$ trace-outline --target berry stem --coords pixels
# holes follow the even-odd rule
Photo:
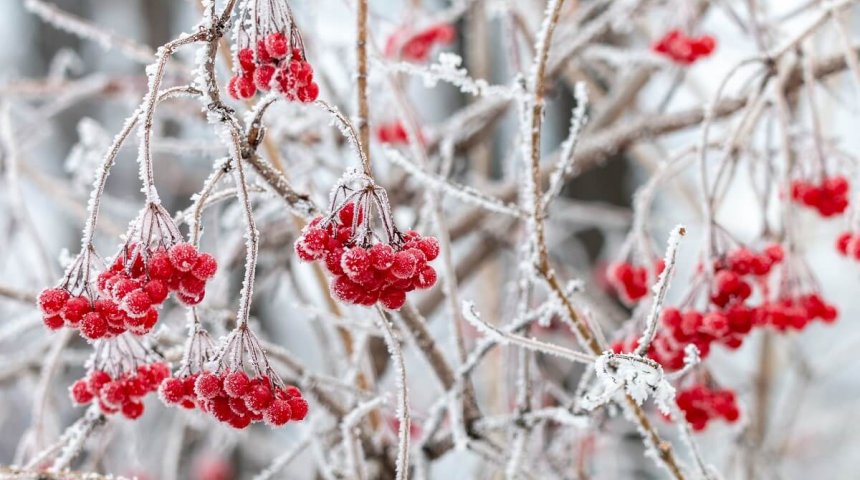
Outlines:
[[[198,42],[206,38],[207,31],[201,30],[193,34],[180,37],[162,46],[157,53],[158,59],[156,63],[147,68],[149,79],[149,88],[143,102],[144,108],[142,115],[143,120],[140,126],[140,133],[142,140],[139,153],[140,175],[147,203],[160,203],[154,183],[154,175],[152,161],[151,141],[155,109],[158,102],[158,93],[164,74],[166,63],[175,50],[181,47]]]
[[[357,122],[359,127],[359,148],[362,153],[362,166],[366,175],[372,177],[370,150],[370,136],[368,90],[368,72],[367,49],[368,34],[367,30],[368,14],[368,0],[358,0],[357,9],[357,33],[356,46],[357,80],[358,114]]]

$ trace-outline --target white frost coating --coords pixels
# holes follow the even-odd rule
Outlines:
[[[377,320],[383,332],[386,346],[396,369],[395,381],[398,393],[397,417],[399,422],[398,439],[398,451],[396,465],[396,480],[407,480],[409,475],[409,434],[411,421],[408,403],[408,390],[406,379],[405,363],[400,345],[394,335],[392,328],[385,311],[377,304]]]
[[[403,73],[423,79],[425,87],[433,89],[440,81],[448,83],[459,88],[461,92],[470,95],[502,98],[512,100],[522,97],[522,91],[517,88],[490,84],[484,79],[472,79],[465,68],[461,68],[463,61],[460,56],[449,52],[443,52],[438,55],[439,62],[425,66],[404,62],[385,62],[375,59],[378,68],[395,73]]]
[[[485,194],[469,186],[457,184],[439,176],[425,171],[407,159],[398,151],[390,147],[384,147],[384,151],[388,159],[422,181],[425,185],[450,196],[493,212],[500,213],[518,218],[522,218],[526,215],[516,206]]]
[[[64,164],[65,170],[71,174],[76,186],[83,187],[90,185],[92,172],[98,170],[102,160],[102,152],[108,149],[111,141],[110,136],[100,123],[89,117],[85,117],[80,120],[77,126],[79,140],[70,150]]]
[[[589,100],[586,86],[584,82],[576,82],[574,89],[574,94],[577,106],[573,109],[568,136],[561,146],[560,156],[550,177],[549,186],[544,195],[543,204],[543,209],[546,210],[551,200],[560,194],[566,178],[570,177],[574,173],[575,161],[574,152],[582,129],[588,121],[587,110]]]
[[[596,375],[595,382],[588,394],[584,396],[581,405],[585,408],[591,410],[612,400],[621,394],[626,393],[640,406],[647,398],[652,397],[661,412],[668,414],[675,394],[675,388],[666,380],[661,366],[655,362],[636,356],[606,352],[597,359],[594,365]]]
[[[664,269],[657,282],[652,289],[654,296],[649,314],[646,321],[646,327],[642,336],[638,341],[638,345],[635,351],[636,355],[641,356],[645,355],[656,332],[659,317],[670,283],[672,275],[675,269],[678,248],[680,244],[681,237],[685,235],[686,231],[685,227],[679,225],[674,228],[669,237],[667,248],[664,258]]]
[[[151,49],[132,40],[118,35],[94,25],[83,19],[63,11],[55,6],[39,0],[26,0],[24,7],[47,23],[60,30],[97,43],[106,50],[115,49],[134,61],[145,64],[151,61],[153,54]]]
[[[361,454],[361,446],[355,434],[356,425],[365,416],[371,412],[379,408],[386,400],[382,397],[378,397],[362,403],[357,406],[343,418],[341,425],[341,429],[343,440],[343,447],[346,453],[347,467],[347,471],[353,473],[358,480],[367,478],[367,471],[365,463]]]
[[[464,300],[462,310],[464,318],[472,324],[477,329],[497,342],[506,345],[513,344],[534,351],[560,357],[571,361],[590,364],[596,359],[593,356],[548,343],[525,337],[512,333],[503,330],[493,326],[481,319],[472,302]]]

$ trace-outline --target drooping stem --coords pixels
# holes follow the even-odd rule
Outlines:
[[[146,69],[149,76],[149,88],[143,102],[144,107],[140,127],[141,140],[139,158],[140,175],[147,203],[160,203],[154,184],[154,174],[152,162],[152,154],[151,141],[155,108],[158,101],[158,93],[164,74],[167,62],[176,49],[205,39],[207,33],[204,29],[190,35],[185,35],[162,46],[158,51],[158,61]]]
[[[358,116],[357,121],[359,129],[360,149],[362,153],[363,170],[366,175],[372,177],[369,143],[370,139],[369,118],[368,89],[367,33],[368,11],[368,0],[358,0],[357,15],[357,30],[356,51],[357,73]]]
[[[601,355],[603,348],[589,325],[576,310],[570,301],[550,264],[546,243],[543,217],[542,188],[542,177],[540,165],[541,154],[540,150],[545,76],[549,50],[564,0],[550,0],[546,10],[547,14],[542,31],[539,36],[536,60],[531,81],[533,102],[529,120],[531,125],[530,151],[531,189],[532,215],[533,241],[537,256],[535,266],[539,275],[545,279],[547,285],[560,301],[566,313],[574,324],[580,340],[587,349],[597,356]],[[674,478],[681,480],[685,478],[670,444],[662,439],[653,427],[642,409],[632,397],[627,394],[625,400],[628,409],[638,424],[641,432],[648,442],[657,450],[659,458]]]

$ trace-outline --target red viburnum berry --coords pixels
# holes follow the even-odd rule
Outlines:
[[[59,330],[64,326],[64,322],[63,318],[59,315],[53,315],[49,316],[43,316],[43,322],[46,327],[51,330]]]
[[[42,291],[39,296],[38,303],[42,312],[48,315],[58,315],[70,297],[69,292],[61,288],[50,288]]]
[[[160,304],[164,302],[169,294],[169,290],[166,284],[160,280],[151,280],[145,284],[143,289],[153,304]]]
[[[200,253],[191,271],[195,277],[201,280],[207,280],[213,277],[217,271],[217,261],[213,256],[207,253]]]
[[[242,397],[246,394],[250,387],[250,380],[245,372],[240,370],[229,372],[225,377],[223,383],[223,387],[226,394],[231,397],[237,398]]]
[[[145,315],[152,305],[152,301],[146,291],[142,289],[135,289],[127,294],[124,298],[122,306],[125,312],[127,312],[129,316],[137,318],[143,317]]]
[[[356,246],[344,252],[341,258],[341,266],[343,270],[351,279],[355,279],[370,268],[370,256],[367,250],[359,246]]]
[[[79,405],[84,405],[90,403],[94,397],[93,393],[90,389],[88,382],[84,379],[79,379],[73,383],[70,389],[71,396],[74,402]]]
[[[270,57],[276,59],[284,58],[289,50],[288,42],[286,36],[281,32],[276,32],[269,35],[265,38],[265,43],[266,49]]]
[[[60,317],[66,322],[71,325],[77,325],[83,317],[85,315],[93,310],[92,306],[87,298],[82,296],[70,298],[65,304],[60,312]]]
[[[300,397],[295,397],[288,400],[291,410],[291,419],[296,421],[300,421],[304,419],[308,413],[309,407],[307,401]]]
[[[392,310],[396,310],[400,308],[405,304],[406,297],[404,291],[396,288],[391,288],[383,291],[379,297],[379,300],[385,308]]]
[[[267,408],[273,399],[271,388],[266,384],[262,383],[254,383],[249,389],[244,398],[247,407],[252,411],[261,412]]]
[[[175,272],[169,256],[166,251],[158,251],[151,256],[148,265],[148,269],[150,278],[162,280],[167,280],[171,278]]]
[[[214,373],[206,372],[198,376],[195,382],[195,393],[199,398],[212,399],[222,394],[222,386],[220,377]]]
[[[238,55],[237,54],[241,70],[242,69],[245,73],[252,72],[255,68],[254,56],[254,52],[249,48],[244,48],[239,50]]]
[[[168,251],[168,255],[172,266],[177,270],[181,272],[188,272],[192,270],[198,258],[198,251],[194,246],[188,243],[179,243],[172,246]]]
[[[391,267],[391,273],[396,277],[400,279],[407,279],[414,275],[419,260],[413,255],[405,251],[400,251],[395,254],[394,261]]]
[[[86,339],[95,340],[104,337],[107,333],[108,327],[106,319],[94,311],[85,315],[81,321],[80,326],[81,333]]]
[[[121,409],[121,413],[127,418],[133,420],[139,418],[143,414],[144,410],[144,406],[142,402],[134,400],[122,404]]]
[[[160,398],[167,404],[178,404],[185,396],[185,389],[183,380],[178,378],[166,378],[161,384],[158,390]]]
[[[265,422],[273,426],[281,426],[287,423],[291,418],[291,406],[288,400],[284,400],[274,399],[264,413],[264,418]]]

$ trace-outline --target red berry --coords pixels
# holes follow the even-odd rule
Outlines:
[[[250,381],[246,373],[240,370],[236,370],[229,373],[225,376],[223,384],[224,391],[228,396],[236,398],[245,396],[250,386]]]
[[[117,380],[115,381],[109,382],[100,389],[99,394],[100,399],[107,405],[115,407],[119,407],[125,403],[128,399],[128,392],[123,382]]]
[[[417,258],[406,251],[400,251],[395,254],[395,258],[390,270],[393,275],[398,278],[403,279],[411,278],[414,274],[418,263]]]
[[[174,378],[168,378],[163,381],[159,387],[158,392],[160,397],[165,404],[176,404],[180,402],[185,395],[185,391],[183,381],[182,379]]]
[[[178,292],[176,296],[179,301],[184,304],[188,306],[192,306],[197,305],[202,302],[205,296],[205,292],[202,292],[198,295],[189,295],[182,292]]]
[[[169,256],[165,251],[159,251],[151,256],[148,264],[149,276],[154,279],[165,280],[165,281],[171,278],[175,272]]]
[[[59,313],[70,297],[70,293],[61,288],[49,288],[51,289],[46,289],[41,292],[38,300],[39,306],[43,313],[50,315],[55,315]]]
[[[192,269],[192,272],[195,277],[201,280],[207,280],[213,277],[217,270],[217,262],[213,256],[207,253],[201,253],[198,257]]]
[[[367,250],[358,246],[356,246],[344,252],[341,258],[341,266],[343,270],[350,278],[354,280],[359,276],[370,268],[370,256]]]
[[[80,296],[78,297],[74,297],[69,299],[61,310],[60,315],[64,321],[71,325],[75,325],[79,323],[83,316],[92,311],[92,306],[87,298]]]
[[[440,250],[440,246],[438,240],[433,237],[425,237],[418,241],[418,247],[425,255],[427,261],[431,261],[437,258],[439,254]]]
[[[138,318],[144,316],[152,305],[152,301],[147,293],[142,289],[136,289],[126,295],[123,301],[122,308],[132,317],[136,317]]]
[[[422,289],[426,289],[431,287],[436,284],[437,278],[437,272],[432,266],[426,266],[419,271],[416,277],[415,282],[415,287]]]
[[[107,333],[108,325],[104,317],[95,312],[91,312],[84,316],[80,324],[80,330],[82,335],[87,339],[94,340],[104,337]]]
[[[142,402],[133,400],[122,404],[121,409],[122,414],[127,418],[133,420],[139,418],[143,414],[144,410],[144,406]]]
[[[198,398],[205,399],[212,399],[222,394],[221,378],[214,373],[206,372],[199,375],[196,380],[194,390]]]
[[[269,91],[277,69],[271,65],[261,65],[254,73],[253,77],[256,88],[262,91]]]
[[[303,420],[306,416],[308,412],[309,408],[307,401],[300,397],[295,397],[288,400],[291,410],[291,419],[297,421]]]
[[[393,249],[390,245],[382,243],[376,243],[368,250],[369,256],[369,260],[372,267],[379,270],[386,270],[391,267],[394,262],[395,253]]]
[[[277,59],[280,59],[286,56],[289,49],[288,41],[284,33],[276,32],[269,35],[265,38],[265,43],[266,49],[270,57]]]
[[[133,291],[139,288],[138,282],[134,280],[127,278],[122,278],[115,283],[112,289],[111,296],[117,301],[122,301],[129,294]]]
[[[271,402],[273,397],[270,387],[266,384],[261,383],[257,383],[252,385],[244,397],[246,405],[249,410],[260,412],[264,411],[268,407]]]
[[[197,261],[198,255],[197,249],[192,245],[188,243],[181,243],[174,245],[169,249],[168,253],[171,264],[176,270],[183,272],[187,272],[191,271]]]
[[[334,278],[331,283],[331,292],[334,297],[341,301],[348,303],[355,303],[362,291],[361,287],[357,284],[349,279],[345,275],[341,275]]]
[[[184,275],[179,285],[179,289],[180,293],[190,296],[197,296],[205,292],[206,281],[198,278],[191,272]]]
[[[70,393],[73,400],[76,404],[81,405],[88,404],[93,400],[94,396],[90,389],[86,379],[79,379],[74,383],[70,389]]]
[[[273,426],[281,426],[287,423],[291,418],[291,406],[289,401],[275,399],[269,406],[264,413],[264,418],[265,422]]]
[[[389,288],[382,292],[379,298],[379,300],[385,308],[392,310],[396,310],[400,308],[405,304],[406,297],[404,291],[396,288]]]
[[[55,315],[49,316],[45,315],[43,318],[43,322],[48,329],[53,330],[58,330],[64,326],[64,320],[59,315]]]
[[[153,305],[163,303],[167,298],[169,291],[167,286],[162,280],[151,280],[144,286],[144,290],[151,301]]]
[[[255,67],[254,56],[254,52],[249,48],[244,48],[238,51],[238,58],[241,69],[246,73],[254,71]]]
[[[851,232],[844,232],[837,237],[836,246],[838,252],[843,255],[849,255],[849,245],[852,240],[854,236]]]

